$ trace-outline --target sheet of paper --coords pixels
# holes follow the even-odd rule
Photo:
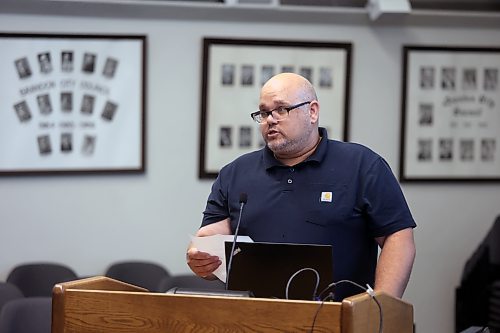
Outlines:
[[[191,238],[192,246],[196,248],[200,251],[208,253],[219,257],[222,262],[222,264],[212,273],[223,282],[226,282],[226,269],[225,246],[225,242],[233,242],[234,238],[234,235],[213,235],[202,237],[190,236]],[[237,242],[254,242],[251,238],[247,236],[237,236]]]

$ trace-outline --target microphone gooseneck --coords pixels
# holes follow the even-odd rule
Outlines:
[[[239,199],[240,207],[239,211],[239,215],[235,231],[230,254],[229,262],[227,267],[226,282],[225,286],[226,290],[228,289],[230,273],[236,244],[237,240],[238,233],[241,220],[243,208],[244,206],[247,202],[248,197],[246,193],[240,193]]]
[[[239,199],[239,203],[242,204],[246,204],[247,202],[248,197],[246,193],[240,193]]]

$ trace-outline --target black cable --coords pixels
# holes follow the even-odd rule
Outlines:
[[[316,320],[320,310],[325,302],[329,299],[327,298],[333,299],[333,293],[331,293],[324,298],[321,302],[315,313],[311,327],[310,333],[313,333],[314,328]]]
[[[329,289],[341,283],[349,283],[361,289],[366,292],[367,290],[368,289],[355,282],[348,280],[339,280],[341,281],[334,282],[330,284],[320,292],[319,297],[321,300],[321,295]]]
[[[379,319],[379,333],[382,333],[383,331],[383,319],[382,308],[380,303],[377,298],[373,295],[372,296],[373,300],[375,301],[379,309],[379,314],[380,318]]]
[[[334,282],[330,284],[320,292],[319,297],[321,300],[322,295],[329,289],[336,286],[341,283],[348,283],[353,285],[368,293],[375,302],[377,305],[379,309],[379,333],[383,333],[383,314],[381,305],[377,298],[376,298],[373,290],[367,283],[367,288],[355,282],[348,280],[339,280],[341,281]],[[332,299],[333,298],[334,293],[330,292],[330,293],[327,297],[331,295],[332,295]]]

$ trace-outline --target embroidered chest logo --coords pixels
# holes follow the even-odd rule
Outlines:
[[[332,192],[321,192],[321,196],[320,201],[323,202],[332,202]]]

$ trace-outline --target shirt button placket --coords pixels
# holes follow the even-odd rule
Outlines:
[[[287,182],[289,185],[293,184],[293,180],[291,176],[290,174],[287,180]],[[292,173],[296,170],[292,167],[290,169],[289,167],[289,172]]]

